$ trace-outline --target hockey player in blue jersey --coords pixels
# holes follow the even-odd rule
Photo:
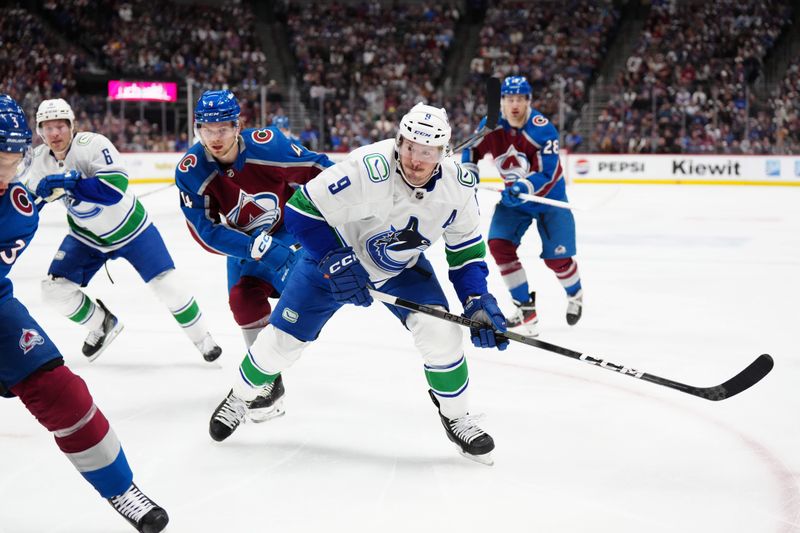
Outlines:
[[[478,171],[477,162],[490,153],[506,187],[493,215],[488,236],[489,249],[517,308],[508,321],[509,328],[532,337],[538,334],[534,291],[530,291],[527,277],[517,253],[523,237],[534,221],[542,243],[541,257],[548,268],[552,270],[567,294],[566,319],[569,325],[575,325],[582,316],[583,294],[577,262],[574,258],[576,251],[575,222],[571,211],[525,200],[519,197],[520,193],[540,196],[556,200],[567,201],[565,182],[559,156],[559,135],[553,124],[537,110],[530,107],[532,88],[524,76],[506,77],[501,86],[501,103],[502,115],[496,128],[462,153],[462,164],[477,175]],[[485,117],[479,125],[479,130],[485,123]]]
[[[290,142],[296,143],[300,144],[300,139],[294,135],[290,128],[290,121],[287,115],[274,115],[272,122],[272,126],[277,127],[284,135]]]
[[[295,241],[283,226],[284,206],[297,185],[304,184],[332,163],[327,156],[310,151],[285,137],[277,127],[257,129],[241,129],[239,121],[240,107],[233,92],[225,90],[205,91],[198,101],[195,110],[195,134],[201,140],[191,147],[178,164],[175,175],[182,208],[191,234],[204,249],[227,256],[229,304],[235,320],[241,329],[248,349],[268,322],[271,314],[270,297],[275,298],[282,292],[295,259],[295,253],[291,246]],[[263,405],[260,399],[251,403],[250,417],[255,420],[263,419],[277,412],[271,404]]]
[[[0,321],[4,325],[0,334],[0,395],[7,397],[17,396],[31,413],[54,437],[57,445],[83,476],[115,510],[140,531],[150,533],[162,532],[168,521],[167,513],[141,492],[133,482],[133,475],[117,436],[94,401],[84,381],[67,367],[58,349],[20,301],[14,297],[12,284],[7,276],[18,258],[28,247],[38,227],[38,212],[20,179],[30,166],[32,134],[22,110],[13,99],[6,95],[0,95],[0,260]]]

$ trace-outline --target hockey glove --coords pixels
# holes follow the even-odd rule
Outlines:
[[[533,185],[527,180],[523,178],[516,181],[504,189],[501,194],[501,203],[508,207],[516,207],[526,202],[528,200],[520,199],[519,194],[533,194],[530,185]]]
[[[319,263],[318,269],[329,282],[332,294],[335,300],[340,303],[350,303],[355,305],[367,307],[372,303],[373,299],[369,292],[369,275],[359,261],[351,247],[331,250]]]
[[[498,306],[495,297],[487,292],[479,297],[475,296],[469,298],[464,309],[464,316],[472,320],[485,323],[487,327],[477,328],[471,328],[470,332],[473,345],[484,348],[497,348],[502,351],[507,348],[509,341],[500,334],[507,330],[506,320]]]
[[[249,248],[249,252],[252,259],[260,261],[269,267],[277,271],[286,267],[288,263],[294,263],[294,251],[278,239],[268,234],[268,229],[264,228],[255,232],[251,237]]]
[[[76,170],[71,170],[65,173],[48,175],[41,179],[36,188],[35,194],[47,202],[51,202],[61,197],[68,191],[74,189],[81,177],[81,173]]]

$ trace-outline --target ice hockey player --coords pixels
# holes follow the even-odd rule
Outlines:
[[[274,115],[272,122],[272,126],[277,127],[284,135],[290,142],[297,143],[299,144],[300,142],[299,138],[293,134],[290,128],[290,123],[289,118],[285,115]]]
[[[180,196],[181,207],[192,235],[205,250],[227,256],[227,271],[230,309],[243,334],[247,347],[251,346],[259,333],[268,323],[271,313],[270,297],[277,298],[282,291],[296,256],[291,246],[296,242],[284,227],[284,206],[298,184],[303,184],[333,164],[327,156],[310,151],[298,144],[291,142],[274,126],[261,129],[242,129],[239,121],[240,107],[234,94],[227,90],[214,90],[203,93],[195,107],[195,135],[200,141],[194,144],[177,165],[175,176]],[[263,421],[278,413],[259,399],[250,404],[250,417],[256,421]]]
[[[210,435],[218,442],[228,437],[244,419],[245,405],[263,390],[269,390],[274,404],[281,401],[280,373],[299,358],[304,348],[318,336],[325,322],[346,303],[367,307],[374,301],[368,289],[375,287],[391,295],[445,309],[450,307],[424,251],[443,236],[450,278],[467,316],[487,324],[470,332],[475,346],[505,349],[509,341],[494,331],[505,331],[505,320],[492,295],[487,292],[485,252],[475,191],[476,177],[451,159],[445,159],[451,134],[445,110],[419,103],[403,117],[396,137],[353,150],[346,160],[327,169],[296,192],[287,205],[286,224],[303,247],[294,270],[272,316],[271,324],[256,340],[243,363],[232,390],[213,413],[210,423]],[[394,307],[388,308],[411,333],[423,359],[430,397],[437,408],[449,439],[468,457],[490,465],[494,440],[478,426],[477,417],[468,413],[468,372],[459,325]]]
[[[0,337],[0,395],[7,398],[18,397],[29,411],[54,437],[57,445],[83,476],[115,510],[141,532],[154,533],[162,531],[168,523],[168,514],[133,484],[133,475],[117,436],[102,412],[96,405],[84,381],[67,367],[58,349],[20,301],[13,296],[13,286],[7,276],[16,261],[29,245],[38,227],[38,211],[20,179],[30,166],[32,134],[23,111],[12,98],[3,94],[0,98],[0,260],[0,319],[3,325],[3,333]]]
[[[61,244],[42,284],[43,299],[72,321],[90,330],[83,346],[83,354],[91,361],[95,360],[122,330],[123,325],[99,299],[95,302],[83,290],[98,270],[110,259],[124,258],[133,266],[147,285],[166,306],[185,333],[208,362],[216,360],[221,354],[221,348],[213,341],[196,300],[181,284],[173,262],[160,234],[141,203],[128,189],[128,176],[119,153],[110,141],[100,133],[74,132],[75,115],[69,104],[63,99],[52,99],[41,102],[36,115],[37,131],[45,143],[36,149],[27,185],[30,191],[46,202],[61,201],[66,208],[70,231]]]
[[[567,202],[565,182],[559,158],[559,135],[553,124],[538,111],[530,107],[532,88],[524,76],[506,77],[501,86],[501,105],[502,115],[495,129],[462,153],[462,162],[472,173],[478,174],[477,162],[486,155],[491,154],[506,186],[493,214],[488,236],[489,249],[516,306],[516,312],[507,320],[510,329],[533,337],[538,334],[535,292],[529,290],[527,277],[517,253],[522,239],[534,220],[542,243],[541,257],[549,269],[553,271],[567,294],[566,320],[569,325],[575,325],[582,316],[583,294],[577,262],[574,258],[576,251],[575,221],[571,211],[521,199],[520,192]],[[485,123],[485,116],[479,125],[479,130]]]

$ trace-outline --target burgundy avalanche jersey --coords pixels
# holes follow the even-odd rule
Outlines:
[[[496,166],[507,186],[519,179],[526,178],[532,182],[534,194],[561,200],[566,198],[563,173],[558,154],[559,135],[556,129],[550,121],[537,110],[531,109],[530,116],[522,128],[513,128],[506,119],[501,117],[495,129],[489,133],[477,144],[463,151],[462,163],[475,164],[487,154],[492,154]],[[479,125],[479,130],[485,123],[485,117]]]
[[[326,155],[312,152],[288,139],[274,126],[262,129],[246,129],[241,132],[238,157],[232,165],[221,165],[198,143],[192,146],[177,166],[175,176],[180,195],[181,206],[192,234],[203,247],[212,252],[249,259],[250,234],[266,226],[273,234],[283,225],[283,207],[294,191],[293,184],[304,184],[332,164]]]

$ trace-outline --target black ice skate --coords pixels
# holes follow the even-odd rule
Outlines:
[[[582,300],[583,292],[581,288],[574,296],[568,296],[568,304],[566,314],[567,323],[572,326],[576,324],[580,319],[582,315]]]
[[[513,300],[516,310],[507,320],[508,329],[525,336],[533,337],[538,336],[538,319],[535,302],[535,292],[531,292],[529,302],[521,302]]]
[[[215,342],[208,332],[202,339],[194,344],[203,356],[204,360],[208,362],[213,362],[221,355],[222,351],[220,347]]]
[[[108,346],[122,330],[124,326],[106,307],[101,300],[97,299],[97,304],[106,314],[100,327],[94,330],[90,331],[83,345],[82,352],[90,362],[95,360]]]
[[[209,429],[210,436],[216,441],[221,442],[230,436],[240,424],[245,421],[245,415],[247,408],[245,401],[236,396],[232,389],[224,400],[216,408],[210,420]]]
[[[132,484],[124,494],[108,499],[113,508],[141,533],[157,533],[162,531],[168,523],[169,519],[166,511],[156,504],[140,491],[136,485]]]
[[[477,424],[480,416],[467,414],[458,418],[450,419],[440,413],[440,418],[448,437],[458,448],[461,455],[472,460],[489,466],[493,465],[493,460],[490,452],[495,448],[492,437],[481,429]],[[430,396],[437,409],[441,406],[433,391],[429,390]]]
[[[270,419],[279,417],[285,414],[283,406],[283,398],[285,391],[282,379],[282,375],[278,375],[275,381],[271,384],[266,385],[259,393],[255,399],[247,403],[247,415],[250,420],[256,423],[260,423]]]

